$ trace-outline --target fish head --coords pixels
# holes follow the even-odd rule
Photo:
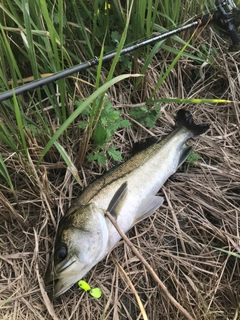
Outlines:
[[[50,295],[53,298],[57,297],[63,293],[84,276],[96,263],[102,259],[106,249],[108,241],[108,230],[103,210],[97,207],[94,203],[91,203],[83,206],[72,206],[60,222],[59,225],[56,237],[54,250],[53,263],[50,262],[45,275],[45,284],[53,282],[53,287]]]

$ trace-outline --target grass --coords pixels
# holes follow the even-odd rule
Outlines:
[[[165,18],[161,20],[164,10],[173,14],[170,4],[163,9],[159,1],[136,2],[126,1],[120,7],[117,1],[108,6],[106,1],[95,1],[87,7],[82,1],[80,6],[74,1],[66,8],[64,1],[59,1],[57,5],[51,7],[51,2],[41,1],[30,2],[26,1],[7,2],[0,5],[2,19],[0,40],[2,45],[1,56],[2,65],[0,83],[1,92],[21,83],[47,75],[79,63],[80,59],[87,60],[96,55],[100,55],[99,64],[96,71],[89,70],[83,75],[61,80],[55,84],[51,84],[28,94],[26,98],[17,97],[12,101],[5,101],[1,112],[2,122],[2,129],[0,133],[3,139],[14,152],[19,145],[18,152],[27,154],[23,127],[28,129],[30,134],[34,136],[43,136],[49,141],[47,145],[43,146],[44,150],[38,164],[44,155],[55,143],[57,136],[63,133],[69,135],[71,130],[74,130],[74,121],[84,108],[75,108],[76,98],[88,99],[85,103],[85,108],[89,102],[93,103],[92,111],[81,147],[82,152],[78,158],[80,164],[84,161],[89,142],[97,125],[99,114],[103,108],[103,102],[105,91],[104,86],[100,89],[103,83],[103,67],[101,61],[101,57],[106,50],[117,49],[117,53],[111,64],[106,81],[110,81],[125,70],[138,71],[144,75],[158,49],[160,44],[135,52],[132,62],[130,58],[119,57],[120,52],[126,42],[128,43],[150,36],[162,23],[164,28]],[[160,71],[161,76],[157,85],[149,97],[151,101],[155,93],[183,53],[188,44],[181,49],[175,49],[176,58],[166,71],[163,67]],[[143,89],[146,77],[140,77],[135,81],[132,95],[137,96]],[[48,116],[45,108],[51,108],[56,120],[61,125],[57,132]],[[93,88],[101,90],[102,94],[100,100],[91,95]],[[144,56],[149,57],[140,69],[137,60]],[[138,19],[144,22],[143,28],[136,28],[136,23]],[[17,120],[17,129],[9,120],[9,116]],[[197,5],[193,5],[188,12],[198,9]],[[111,21],[119,21],[119,25],[113,25]],[[184,42],[179,37],[175,37],[175,41]],[[204,61],[204,54],[199,61]],[[66,163],[71,170],[68,160]],[[118,34],[117,45],[115,39]],[[69,127],[73,122],[73,128]],[[90,12],[94,12],[93,17]]]
[[[239,315],[239,189],[239,83],[238,79],[239,65],[237,54],[227,51],[228,44],[207,28],[197,32],[192,38],[189,32],[174,37],[170,40],[147,47],[125,57],[119,57],[120,50],[125,45],[175,26],[202,11],[205,3],[184,1],[112,1],[109,7],[106,1],[39,1],[15,1],[5,0],[0,6],[0,92],[4,91],[23,83],[100,56],[98,66],[20,97],[16,97],[1,104],[0,113],[0,155],[1,255],[0,266],[1,272],[0,319],[54,319],[140,319],[141,311],[150,319],[183,319],[182,315],[163,293],[146,268],[137,259],[125,243],[121,242],[109,257],[88,273],[86,280],[94,287],[100,287],[104,297],[98,300],[74,288],[54,302],[53,308],[44,294],[42,279],[51,251],[57,223],[79,191],[116,162],[116,154],[128,159],[133,143],[150,135],[163,136],[169,131],[176,111],[183,106],[191,110],[198,122],[208,122],[212,126],[208,133],[193,143],[198,156],[191,160],[167,182],[161,192],[166,200],[161,210],[132,230],[128,236],[155,271],[171,295],[196,319],[238,319]],[[100,57],[113,50],[118,50],[114,61],[103,65]],[[102,152],[104,156],[105,166],[94,157]],[[95,151],[99,136],[104,144]],[[109,131],[106,141],[100,133],[105,134],[101,127]],[[89,162],[85,156],[91,152],[93,161]],[[119,118],[132,125],[120,125]]]

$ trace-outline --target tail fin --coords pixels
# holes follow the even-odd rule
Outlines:
[[[199,135],[203,133],[208,130],[209,126],[208,124],[200,124],[198,125],[194,123],[193,118],[190,112],[185,110],[186,109],[181,109],[177,112],[176,121],[176,125],[179,126],[183,126],[186,128],[190,131],[191,131],[194,136]]]

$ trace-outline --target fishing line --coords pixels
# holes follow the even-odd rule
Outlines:
[[[240,24],[240,19],[238,16],[240,11],[232,0],[216,0],[215,3],[217,10],[200,16],[195,20],[184,25],[165,32],[159,35],[154,36],[142,41],[138,41],[136,44],[128,45],[120,51],[120,56],[121,56],[153,43],[164,40],[183,31],[204,26],[211,20],[217,24],[219,24],[225,29],[232,41],[233,45],[240,45],[240,38],[236,31],[236,30]],[[0,94],[0,102],[30,91],[61,79],[65,78],[75,73],[78,73],[89,68],[97,65],[99,61],[99,57],[95,57],[92,59],[67,69],[58,72],[46,77],[38,79],[13,89]],[[114,58],[117,53],[116,51],[103,56],[101,62],[105,62]]]

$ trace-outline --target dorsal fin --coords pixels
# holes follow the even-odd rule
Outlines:
[[[159,139],[157,137],[151,136],[153,137],[150,137],[142,141],[137,141],[139,142],[134,143],[132,150],[132,156],[144,150],[148,147],[158,142]]]

